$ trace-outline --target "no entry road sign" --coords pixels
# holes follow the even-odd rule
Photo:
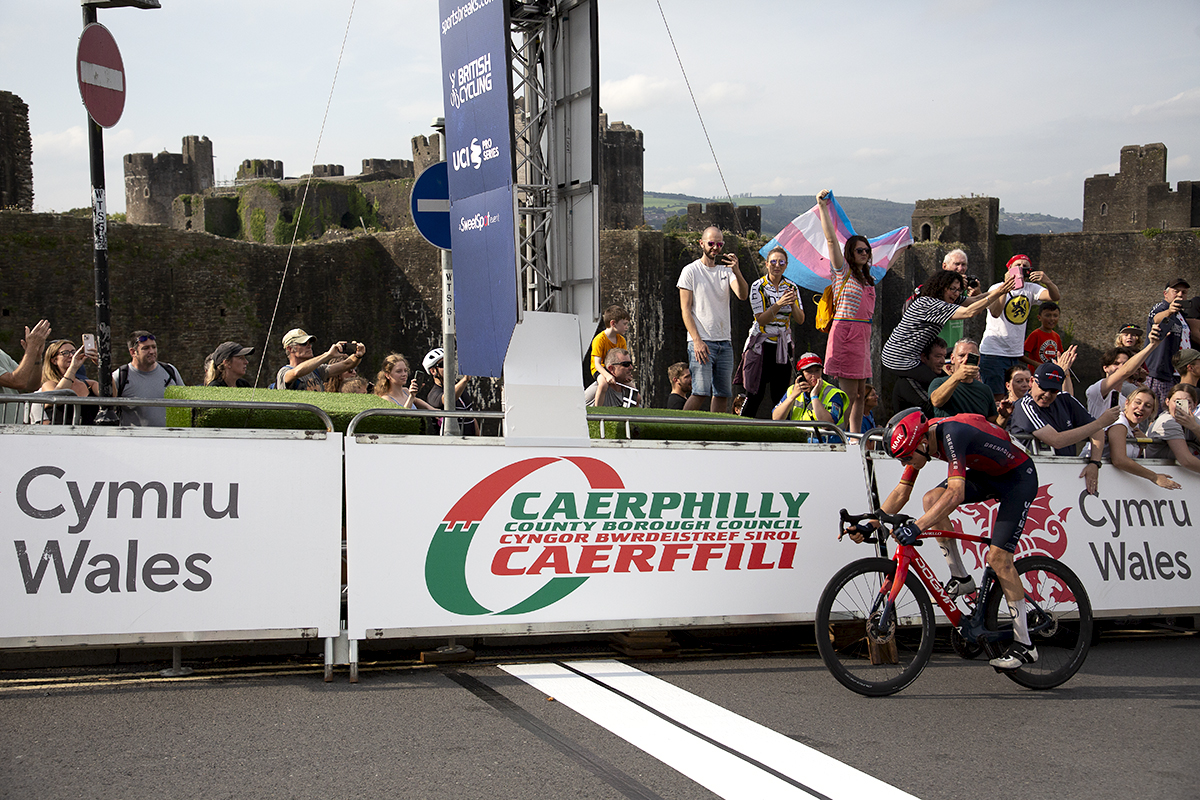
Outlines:
[[[125,77],[122,59],[116,43],[110,32],[103,25],[92,23],[85,26],[79,41],[77,53],[77,76],[81,97],[92,119],[101,127],[110,128],[118,122],[122,114],[125,101]]]
[[[447,163],[443,161],[434,164],[425,169],[417,179],[411,192],[411,209],[414,223],[424,238],[434,246],[444,250],[451,250],[449,189]]]

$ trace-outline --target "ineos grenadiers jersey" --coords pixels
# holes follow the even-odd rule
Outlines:
[[[978,414],[961,414],[934,421],[933,426],[936,433],[937,451],[930,455],[948,462],[948,478],[964,478],[968,469],[979,470],[991,476],[1003,475],[1028,461],[1030,457],[1011,440],[1005,431]],[[908,464],[901,480],[908,483],[914,482],[918,471]]]

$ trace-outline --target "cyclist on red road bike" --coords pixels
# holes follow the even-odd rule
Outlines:
[[[1028,512],[1039,488],[1035,466],[1029,456],[1011,440],[1006,432],[976,413],[928,420],[918,407],[896,413],[889,422],[884,435],[884,449],[906,467],[898,484],[881,504],[882,511],[896,515],[907,505],[918,472],[936,457],[948,462],[948,478],[923,496],[924,515],[895,528],[894,535],[901,544],[911,545],[924,530],[952,530],[949,514],[961,504],[996,499],[1000,501],[986,559],[998,578],[1013,618],[1013,641],[1008,650],[988,663],[997,669],[1012,670],[1037,661],[1038,655],[1029,635],[1023,586],[1012,561]],[[945,588],[954,597],[975,591],[974,581],[964,566],[955,539],[937,539],[953,576]]]

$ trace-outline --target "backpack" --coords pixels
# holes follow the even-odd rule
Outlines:
[[[831,283],[819,298],[814,296],[817,301],[817,310],[814,322],[815,327],[818,332],[827,333],[831,328],[836,308],[836,301]],[[846,276],[839,290],[839,296],[849,279],[849,275]]]
[[[121,397],[129,381],[129,376],[130,364],[122,365],[118,370],[118,380],[115,392],[115,397]],[[158,362],[167,372],[169,376],[168,382],[163,386],[170,385],[172,380],[177,385],[182,385],[182,380],[178,372],[174,366],[166,362]]]

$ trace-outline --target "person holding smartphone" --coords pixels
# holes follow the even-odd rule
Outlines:
[[[1173,359],[1180,350],[1192,347],[1191,329],[1183,313],[1191,285],[1184,278],[1175,278],[1167,283],[1163,291],[1163,300],[1150,309],[1147,322],[1147,329],[1157,323],[1162,344],[1145,362],[1150,372],[1146,384],[1152,391],[1161,407],[1165,407],[1171,387],[1176,383]]]
[[[991,388],[980,380],[980,356],[978,343],[969,338],[963,338],[956,343],[950,358],[951,375],[937,378],[930,385],[930,401],[936,417],[948,417],[966,413],[983,415],[989,422],[996,423],[998,411]]]
[[[98,356],[81,345],[77,347],[72,341],[63,339],[51,342],[46,349],[43,363],[41,391],[71,389],[78,397],[100,397],[98,382],[90,379],[82,380],[76,374],[87,361],[98,363]],[[75,407],[70,405],[53,405],[33,406],[31,422],[35,423],[60,425],[75,424]],[[80,424],[93,424],[98,411],[98,406],[82,406],[80,416]]]
[[[1016,254],[1007,262],[1006,269],[1010,289],[999,294],[988,306],[988,316],[981,344],[981,379],[990,386],[996,398],[1003,398],[1006,392],[1004,385],[1004,373],[1013,365],[1024,362],[1026,331],[1026,322],[1035,304],[1047,301],[1060,302],[1062,298],[1059,289],[1044,271],[1033,269],[1030,257],[1023,254]],[[990,291],[1002,286],[997,282]]]
[[[1172,388],[1166,409],[1151,423],[1148,433],[1151,441],[1146,450],[1146,457],[1150,459],[1173,459],[1182,467],[1200,474],[1200,420],[1194,415],[1200,400],[1200,394],[1194,386],[1181,383]]]

